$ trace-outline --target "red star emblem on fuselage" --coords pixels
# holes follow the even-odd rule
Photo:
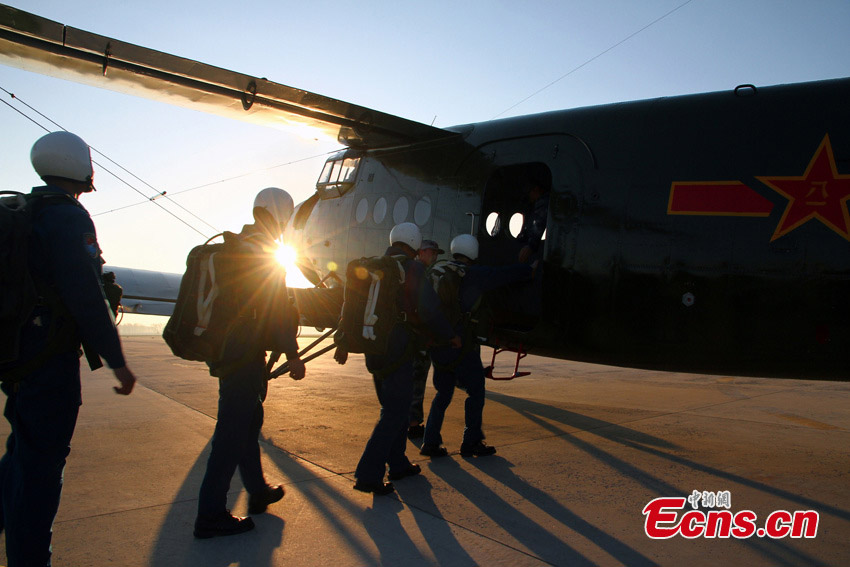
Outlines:
[[[793,177],[756,177],[761,181],[785,197],[789,200],[782,217],[770,241],[772,241],[792,231],[812,219],[815,218],[850,242],[850,215],[846,204],[850,196],[850,175],[839,175],[836,168],[834,156],[828,135],[826,135],[811,160],[803,176]]]

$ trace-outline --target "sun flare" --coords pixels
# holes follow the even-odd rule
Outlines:
[[[275,253],[275,257],[279,264],[286,268],[288,272],[291,269],[297,269],[295,262],[297,257],[297,253],[293,247],[281,243]]]
[[[281,243],[275,253],[275,257],[277,261],[286,271],[286,283],[289,288],[307,288],[313,286],[303,275],[297,264],[297,250],[291,246]]]

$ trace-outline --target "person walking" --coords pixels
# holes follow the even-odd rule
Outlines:
[[[225,246],[231,245],[235,252],[226,256],[221,265],[216,265],[216,279],[223,282],[219,296],[224,302],[220,308],[233,315],[219,360],[208,362],[211,375],[219,377],[219,401],[217,418],[205,475],[200,490],[194,536],[200,538],[234,535],[254,529],[252,518],[233,516],[226,507],[227,495],[232,477],[237,468],[248,495],[248,514],[263,514],[269,505],[282,499],[285,491],[281,485],[270,485],[263,475],[258,437],[264,420],[263,404],[268,390],[268,374],[266,368],[266,350],[285,353],[290,366],[290,376],[297,380],[305,376],[305,367],[299,356],[296,339],[298,323],[297,311],[290,301],[285,284],[285,273],[274,257],[277,243],[293,211],[293,200],[284,190],[272,187],[261,190],[254,200],[254,224],[246,225],[239,234],[225,233]]]
[[[118,334],[103,291],[101,252],[92,219],[78,200],[83,194],[94,190],[90,148],[81,138],[69,132],[61,131],[47,134],[36,141],[31,150],[31,164],[46,185],[34,188],[26,197],[32,207],[32,222],[27,244],[27,261],[38,297],[34,308],[19,331],[18,340],[20,347],[17,358],[1,368],[4,380],[2,390],[7,396],[4,414],[11,426],[5,453],[0,461],[0,530],[5,531],[8,565],[50,565],[52,528],[60,501],[64,470],[81,403],[80,348],[82,343],[93,370],[101,365],[102,356],[120,384],[113,389],[120,395],[130,395],[137,380],[126,364]]]

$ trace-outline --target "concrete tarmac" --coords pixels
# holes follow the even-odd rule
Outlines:
[[[501,565],[847,565],[850,555],[850,383],[760,379],[650,372],[529,357],[522,364],[533,375],[510,381],[489,381],[484,420],[487,441],[499,450],[493,457],[464,458],[459,455],[465,393],[457,390],[442,432],[450,456],[434,460],[420,456],[415,443],[408,444],[408,456],[423,467],[423,474],[396,482],[393,496],[374,496],[352,490],[354,469],[378,415],[378,402],[361,356],[355,355],[341,368],[328,354],[308,364],[308,376],[298,383],[284,376],[270,383],[261,442],[267,480],[284,483],[287,496],[255,519],[256,530],[236,536],[197,541],[192,535],[198,491],[204,471],[217,408],[217,383],[201,364],[176,359],[158,337],[124,338],[128,361],[140,381],[129,398],[114,395],[110,371],[83,372],[83,403],[66,470],[62,501],[54,527],[54,566],[224,566]],[[730,512],[754,511],[760,528],[772,512],[815,510],[819,516],[816,538],[689,538],[650,539],[645,532],[644,506],[657,497],[687,497],[695,491],[728,492]],[[235,514],[246,514],[247,498],[237,473],[232,483],[229,502]],[[425,411],[434,393],[429,381]]]

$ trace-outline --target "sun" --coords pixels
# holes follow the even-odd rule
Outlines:
[[[289,245],[281,243],[275,253],[275,257],[277,261],[286,271],[286,283],[288,287],[295,288],[306,288],[313,287],[312,283],[304,277],[297,265],[297,253],[296,249]]]
[[[278,263],[289,271],[291,269],[297,269],[295,262],[297,255],[296,250],[291,246],[281,243],[275,253],[275,257]]]

